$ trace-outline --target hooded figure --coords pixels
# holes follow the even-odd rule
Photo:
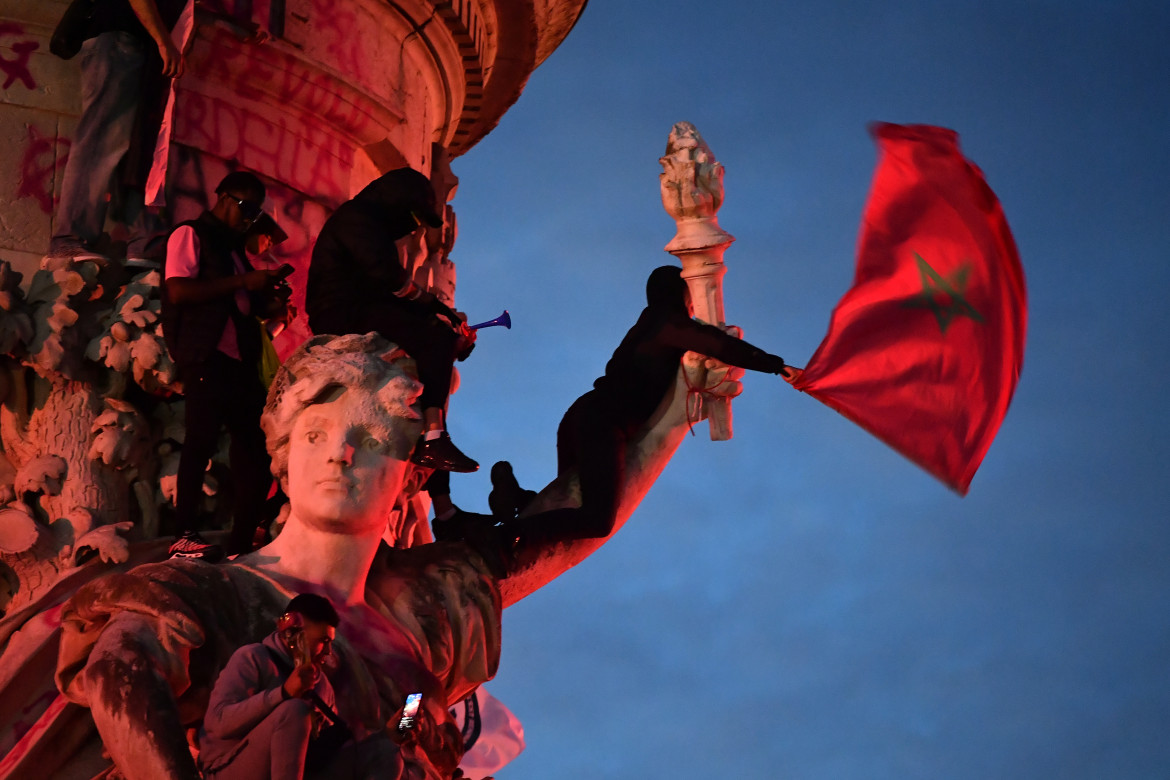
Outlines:
[[[305,307],[314,334],[364,334],[373,330],[405,349],[415,359],[424,389],[421,400],[424,416],[424,432],[411,459],[419,465],[450,471],[474,472],[479,465],[457,449],[446,434],[444,422],[445,409],[451,385],[453,362],[466,357],[474,343],[474,331],[469,331],[455,312],[413,282],[410,270],[402,265],[396,242],[419,230],[443,225],[433,188],[427,176],[407,167],[385,173],[340,207],[325,222],[314,246],[308,276]]]
[[[581,494],[581,508],[558,509],[503,523],[503,537],[548,543],[574,539],[607,537],[613,530],[620,501],[619,489],[623,482],[624,455],[628,443],[649,420],[674,383],[684,353],[690,350],[740,368],[775,374],[785,374],[785,361],[713,326],[692,320],[689,289],[677,266],[662,266],[652,272],[647,283],[647,305],[607,363],[605,374],[596,380],[593,389],[576,400],[563,417],[557,433],[558,475],[577,469]],[[450,535],[437,523],[435,535],[441,538]],[[519,497],[522,493],[516,485],[509,491]],[[505,499],[496,492],[497,504]]]

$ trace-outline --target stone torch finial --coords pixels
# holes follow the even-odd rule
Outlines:
[[[659,160],[664,169],[659,179],[663,206],[677,224],[677,234],[665,248],[669,252],[703,249],[729,244],[734,238],[719,227],[716,213],[723,203],[723,167],[718,161],[694,125],[688,122],[679,122],[672,127],[668,140],[665,156]]]
[[[725,324],[722,291],[722,278],[726,271],[722,254],[735,238],[720,228],[716,214],[723,201],[723,168],[694,125],[688,122],[678,122],[671,128],[665,155],[659,161],[664,168],[660,176],[660,189],[664,208],[676,222],[677,233],[664,249],[678,258],[682,265],[682,276],[688,283],[697,319],[720,327]],[[704,394],[704,403],[712,440],[726,440],[732,438],[731,397]]]

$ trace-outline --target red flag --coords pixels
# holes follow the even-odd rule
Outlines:
[[[881,154],[863,219],[854,284],[834,310],[828,334],[793,385],[850,418],[964,496],[1007,411],[1022,365],[1026,326],[1026,289],[1018,254],[1000,204],[978,168],[960,154],[956,132],[933,126],[878,124],[871,128]]]

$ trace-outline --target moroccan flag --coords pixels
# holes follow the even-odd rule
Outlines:
[[[881,154],[863,219],[854,284],[834,309],[828,334],[805,368],[792,379],[793,385],[845,415],[964,496],[1006,413],[1021,370],[1026,332],[1026,290],[1018,253],[1000,205],[978,168],[960,154],[956,132],[933,126],[877,124],[871,128]]]

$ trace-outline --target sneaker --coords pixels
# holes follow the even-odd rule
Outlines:
[[[81,261],[91,260],[103,266],[110,262],[110,258],[106,255],[87,248],[83,242],[60,242],[52,246],[45,257],[46,260],[50,259],[56,261],[68,260]]]
[[[161,268],[161,263],[157,259],[142,257],[128,257],[124,263],[124,267],[137,271],[146,270],[157,270]]]
[[[169,547],[169,557],[174,558],[186,558],[201,559],[212,563],[217,562],[223,558],[224,552],[220,545],[207,543],[197,532],[186,532],[175,539],[175,542]]]
[[[479,464],[461,452],[452,442],[447,432],[443,431],[438,438],[427,440],[424,436],[420,438],[411,457],[411,461],[417,465],[448,471],[463,473],[470,473],[478,470]]]

